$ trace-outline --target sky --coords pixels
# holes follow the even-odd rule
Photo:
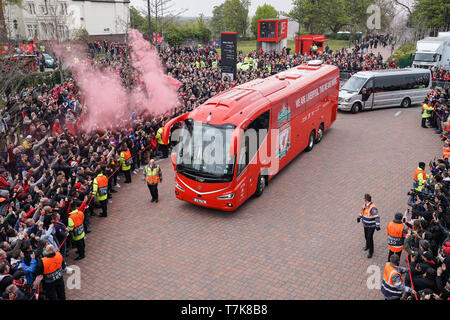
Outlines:
[[[179,12],[183,9],[189,9],[181,16],[190,17],[196,17],[203,13],[207,17],[212,17],[212,11],[214,6],[219,5],[225,1],[223,0],[173,0],[173,8],[175,12]],[[292,7],[292,0],[251,0],[251,5],[249,11],[249,16],[253,16],[258,6],[263,5],[266,3],[271,5],[275,7],[278,11],[289,11]],[[131,5],[137,8],[143,9],[147,8],[147,0],[131,0]]]

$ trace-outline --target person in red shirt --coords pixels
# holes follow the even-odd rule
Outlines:
[[[9,190],[11,186],[11,185],[7,180],[7,173],[5,169],[6,168],[0,167],[0,197],[7,197],[9,194]]]

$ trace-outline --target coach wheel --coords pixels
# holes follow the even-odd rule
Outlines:
[[[255,195],[258,197],[262,195],[264,191],[266,183],[266,179],[264,175],[260,174],[258,178],[258,181],[256,190]]]
[[[315,137],[315,131],[313,130],[310,135],[308,145],[306,149],[307,152],[309,152],[313,149],[314,145]]]
[[[353,105],[351,109],[351,113],[354,114],[359,113],[357,112],[361,111],[361,104],[358,102],[354,104]]]
[[[317,136],[315,140],[316,145],[317,144],[321,142],[323,138],[324,132],[324,126],[325,125],[321,124],[318,130]]]
[[[409,108],[411,105],[411,100],[408,98],[406,98],[402,101],[401,106],[404,108]]]

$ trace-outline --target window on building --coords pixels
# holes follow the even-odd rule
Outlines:
[[[69,34],[69,30],[67,26],[64,26],[64,33],[65,37],[63,38],[68,39],[70,37]]]
[[[60,11],[61,15],[68,15],[67,10],[67,4],[65,3],[61,3],[60,6]]]
[[[58,25],[57,30],[59,39],[61,40],[65,39],[65,30],[63,25]]]
[[[27,25],[28,38],[33,38],[34,36],[34,34],[33,25]]]
[[[39,31],[37,23],[36,25],[33,25],[33,38],[34,36],[39,37]]]
[[[28,10],[30,13],[30,14],[34,15],[36,14],[35,7],[34,3],[28,3]]]
[[[54,25],[51,23],[50,22],[47,26],[48,33],[49,37],[50,38],[54,36]]]
[[[55,7],[54,6],[50,6],[50,12],[52,15],[56,15]]]
[[[47,27],[45,23],[41,23],[42,36],[46,37],[48,36],[48,32]]]
[[[48,11],[47,6],[40,6],[41,12],[43,15],[47,15],[48,13]]]

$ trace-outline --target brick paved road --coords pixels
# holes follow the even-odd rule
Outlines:
[[[303,153],[273,180],[261,198],[249,200],[237,213],[223,213],[200,208],[176,200],[173,194],[173,170],[168,160],[162,163],[165,179],[160,189],[161,201],[157,204],[150,205],[148,190],[138,175],[133,175],[133,184],[122,188],[113,198],[108,219],[93,218],[93,232],[87,237],[87,258],[79,263],[82,273],[82,289],[68,291],[69,299],[381,299],[381,292],[366,288],[367,267],[372,264],[383,267],[387,256],[385,229],[396,211],[404,211],[413,172],[419,161],[428,161],[441,152],[439,137],[430,130],[420,128],[419,108],[404,110],[396,108],[362,113],[355,115],[340,113],[336,123],[311,153]],[[375,257],[369,261],[363,251],[363,232],[361,224],[356,223],[365,192],[370,192],[380,210],[382,231],[375,234]]]

